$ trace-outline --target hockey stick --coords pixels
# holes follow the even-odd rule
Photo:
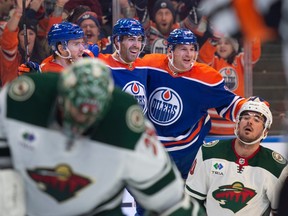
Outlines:
[[[29,54],[28,45],[27,27],[26,24],[26,0],[22,0],[22,4],[23,14],[22,13],[23,25],[24,38],[25,54],[25,58],[24,56],[25,62],[28,62],[30,58]]]

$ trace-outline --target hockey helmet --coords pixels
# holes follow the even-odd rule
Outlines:
[[[59,102],[63,112],[63,127],[66,134],[73,136],[73,134],[79,134],[86,130],[93,123],[102,118],[109,104],[114,87],[114,83],[112,78],[110,69],[99,59],[91,58],[85,58],[76,62],[62,72],[59,84]],[[76,121],[71,112],[71,110],[76,108],[79,114],[80,113],[90,117],[90,118],[83,122]]]
[[[268,102],[261,101],[259,97],[251,97],[248,101],[243,104],[237,115],[236,120],[236,124],[235,128],[234,133],[239,140],[243,143],[248,145],[252,145],[266,138],[268,133],[267,129],[268,130],[271,127],[273,119],[271,111],[270,111]],[[262,116],[264,117],[264,127],[261,136],[253,141],[249,142],[246,142],[239,137],[238,130],[238,125],[244,113],[250,111],[256,112],[258,113]]]
[[[236,120],[239,121],[241,118],[241,114],[242,116],[243,112],[250,111],[258,112],[261,115],[265,117],[265,129],[270,129],[273,119],[272,114],[270,110],[268,105],[264,102],[257,99],[255,100],[250,100],[244,103],[238,113]]]
[[[144,29],[142,25],[138,20],[130,18],[120,18],[116,23],[113,28],[113,38],[115,38],[117,36],[140,36],[145,37],[145,33]]]
[[[182,28],[178,29],[174,29],[170,34],[167,40],[167,46],[172,48],[173,49],[174,49],[176,45],[183,44],[193,44],[195,47],[195,51],[197,51],[199,50],[199,46],[198,45],[196,36],[193,33],[193,32],[188,29]]]
[[[56,51],[56,47],[58,43],[61,43],[65,48],[67,45],[69,40],[74,40],[84,38],[84,32],[78,25],[68,22],[61,22],[63,23],[58,23],[53,25],[50,29],[48,33],[48,43],[51,47],[53,51]]]

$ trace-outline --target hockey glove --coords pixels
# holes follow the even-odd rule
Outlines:
[[[98,57],[99,53],[99,46],[96,44],[88,43],[87,45],[87,49],[85,50],[84,51],[83,57],[92,57],[91,53],[92,53],[94,57]],[[88,51],[88,50],[91,52],[90,54]]]
[[[22,75],[26,73],[41,73],[41,69],[39,64],[35,62],[29,61],[25,63],[20,65],[18,68],[18,76]]]

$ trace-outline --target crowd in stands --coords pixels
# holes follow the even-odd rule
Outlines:
[[[35,62],[39,64],[53,53],[47,42],[47,35],[53,24],[65,21],[77,24],[83,29],[85,42],[90,45],[97,44],[99,48],[99,52],[105,54],[112,54],[114,49],[112,41],[113,13],[113,1],[93,0],[26,0],[26,10],[23,10],[23,2],[19,0],[15,3],[11,0],[0,0],[1,4],[0,11],[0,42],[1,49],[0,58],[0,78],[2,85],[15,78],[19,75],[18,66],[29,61]],[[243,87],[244,89],[243,49],[238,38],[228,38],[225,43],[234,50],[228,57],[222,58],[218,51],[216,53],[216,46],[220,47],[222,42],[220,34],[216,34],[205,16],[201,16],[201,9],[198,8],[199,0],[190,1],[168,0],[160,0],[156,1],[148,0],[119,0],[121,10],[118,17],[133,18],[138,19],[144,27],[146,36],[146,44],[140,57],[150,53],[167,53],[167,39],[171,31],[177,28],[186,28],[191,30],[197,37],[197,41],[200,47],[204,46],[199,52],[199,61],[208,64],[221,72],[226,81],[228,87],[232,85],[230,90],[244,97]],[[253,63],[256,63],[261,54],[261,46],[260,41],[257,41],[256,48],[257,49]],[[213,133],[221,134],[226,130],[217,129],[217,127]],[[224,134],[229,135],[233,134],[233,130],[228,129]],[[214,115],[216,121],[220,118]],[[223,123],[229,127],[229,123]]]

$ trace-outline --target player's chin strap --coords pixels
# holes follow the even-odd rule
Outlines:
[[[265,132],[267,128],[265,127],[262,132],[261,136],[257,139],[251,142],[246,142],[241,139],[240,138],[238,135],[238,124],[236,124],[234,131],[235,136],[243,143],[247,145],[251,145],[255,144],[259,142],[267,137],[267,132],[265,135]]]
[[[57,49],[55,52],[55,53],[60,57],[64,59],[68,59],[71,60],[69,61],[73,63],[74,62],[72,58],[72,56],[70,51],[67,47],[66,50],[67,51],[69,55],[68,56],[64,56],[59,53]]]
[[[173,62],[174,62],[174,53],[171,49],[171,53],[172,57],[170,59],[168,55],[168,58],[169,62],[172,67],[178,71],[173,71],[173,73],[178,74],[180,72],[185,72],[190,70],[194,65],[195,59],[197,58],[197,56],[191,64],[189,69],[182,70],[175,66]],[[169,68],[171,69],[170,66]]]

